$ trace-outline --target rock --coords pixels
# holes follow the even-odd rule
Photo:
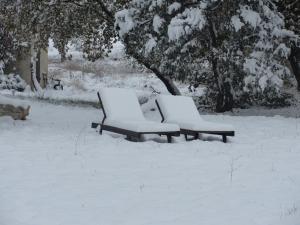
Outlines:
[[[26,120],[26,116],[30,115],[29,114],[30,106],[25,107],[23,106],[18,106],[7,104],[0,104],[0,116],[11,116],[13,119],[18,120]]]

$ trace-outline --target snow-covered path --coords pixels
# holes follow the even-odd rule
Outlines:
[[[230,139],[230,143],[224,144],[218,140],[185,142],[179,139],[174,144],[160,143],[164,140],[135,143],[107,134],[100,136],[90,128],[90,123],[99,117],[99,110],[91,108],[68,107],[31,102],[32,110],[29,120],[24,122],[12,120],[6,117],[0,119],[0,225],[144,225],[252,225],[300,225],[300,119],[277,117],[251,117],[205,116],[207,120],[231,123],[236,127],[236,137]]]

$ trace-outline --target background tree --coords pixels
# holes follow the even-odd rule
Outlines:
[[[22,46],[26,45],[24,41],[26,37],[26,35],[19,36],[18,39],[18,34],[17,19],[15,15],[16,10],[16,5],[10,4],[14,1],[2,0],[0,3],[0,66],[5,72],[8,67],[11,67],[16,57],[17,53],[21,50]]]
[[[126,52],[160,76],[166,79],[176,79],[193,81],[203,76],[208,88],[206,94],[207,102],[219,112],[230,110],[235,106],[240,106],[246,103],[252,104],[259,101],[267,94],[271,98],[277,98],[281,96],[280,88],[284,77],[288,75],[288,70],[281,60],[286,57],[289,50],[286,46],[284,39],[292,35],[283,29],[284,23],[275,6],[269,1],[258,0],[254,1],[244,0],[237,3],[233,0],[172,1],[155,1],[145,0],[143,1],[132,1],[126,4],[126,8],[116,13],[116,24],[119,34],[125,45]],[[170,89],[171,94],[179,94],[175,91]],[[203,71],[204,66],[208,68]]]
[[[4,69],[4,65],[8,63],[14,59],[15,51],[14,39],[9,32],[8,33],[4,25],[0,22],[0,70],[3,69]]]
[[[290,30],[295,32],[296,35],[300,36],[300,1],[298,0],[278,0],[277,3],[279,9],[283,14],[285,18],[286,28]],[[289,59],[294,74],[297,82],[298,89],[300,92],[300,43],[299,39],[294,39],[291,43],[291,53]]]
[[[112,45],[112,40],[116,37],[114,29],[113,16],[107,7],[113,4],[108,1],[76,0],[49,0],[45,1],[33,0],[14,0],[10,1],[1,1],[2,8],[6,10],[3,16],[7,18],[6,20],[13,20],[14,27],[11,27],[10,32],[14,31],[14,35],[18,39],[23,39],[24,42],[33,43],[36,48],[44,48],[48,47],[49,38],[53,39],[55,45],[62,56],[62,60],[66,58],[67,45],[72,39],[77,38],[81,40],[84,52],[89,59],[96,59],[103,56]]]
[[[35,48],[46,48],[48,45],[48,38],[53,39],[54,45],[60,52],[62,61],[66,59],[67,46],[71,39],[80,39],[84,55],[88,59],[93,61],[102,57],[109,52],[112,47],[113,42],[117,40],[117,34],[115,30],[115,12],[127,4],[127,0],[120,0],[112,2],[107,0],[71,0],[55,0],[51,1],[29,0],[6,2],[5,8],[11,6],[13,14],[17,13],[20,20],[15,22],[22,24],[23,29],[20,33],[24,33],[31,34],[32,39],[35,43]],[[180,93],[173,83],[171,79],[162,77],[157,71],[153,71],[167,86],[171,93]],[[146,61],[142,61],[136,58],[137,61],[148,68],[149,67]],[[136,55],[128,55],[135,57]]]
[[[13,29],[18,39],[33,43],[36,48],[47,47],[49,38],[53,39],[55,46],[59,49],[63,61],[66,57],[67,45],[71,39],[75,38],[81,40],[83,52],[89,60],[99,59],[111,49],[113,43],[118,37],[123,41],[127,54],[149,69],[164,83],[171,94],[180,94],[173,82],[176,79],[196,83],[200,81],[207,86],[206,97],[206,102],[220,112],[230,110],[236,106],[261,102],[267,99],[281,98],[281,89],[284,79],[288,74],[288,70],[281,61],[288,55],[289,50],[285,44],[293,34],[284,29],[283,19],[271,1],[265,0],[241,0],[238,5],[235,0],[138,0],[120,0],[116,1],[102,0],[51,0],[46,1],[32,0],[4,1],[12,18],[16,24]]]

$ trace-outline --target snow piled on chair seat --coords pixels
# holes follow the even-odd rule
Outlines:
[[[169,124],[163,124],[156,122],[151,121],[147,121],[144,116],[134,91],[128,89],[114,88],[102,88],[99,92],[107,118],[104,122],[104,125],[106,125],[136,132],[175,132],[180,130],[179,125]]]
[[[192,98],[191,97],[179,96],[164,95],[160,95],[157,99],[161,110],[165,120],[165,122],[170,123],[175,123],[179,125],[181,129],[193,130],[198,131],[234,131],[234,128],[230,125],[210,122],[203,120],[198,111],[196,107]]]
[[[140,133],[147,132],[168,132],[173,131],[175,132],[180,130],[179,126],[175,124],[160,123],[149,121],[144,120],[140,121],[134,120],[113,120],[107,119],[109,120],[105,120],[104,124],[110,126],[132,131]]]
[[[142,112],[137,98],[133,90],[128,89],[114,88],[103,88],[99,91],[103,105],[107,118],[109,119],[121,121],[122,119],[133,120],[139,120],[141,121],[145,120],[145,119]]]
[[[204,120],[201,120],[197,121],[178,121],[176,122],[180,127],[182,129],[198,131],[210,131],[214,132],[219,131],[223,132],[224,131],[234,131],[234,130],[233,126],[230,125],[217,123],[205,121]]]
[[[192,99],[193,98],[182,96],[175,96],[177,97],[170,95],[159,95],[157,99],[158,102],[162,112],[165,118],[165,122],[173,121],[195,121],[202,120],[202,119]]]

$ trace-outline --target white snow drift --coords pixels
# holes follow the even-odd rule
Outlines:
[[[236,136],[225,145],[214,137],[205,136],[204,140],[186,142],[181,138],[175,139],[177,143],[167,144],[165,138],[150,136],[156,140],[139,143],[128,142],[119,136],[105,133],[101,136],[90,128],[90,122],[101,119],[100,109],[57,106],[43,103],[25,102],[33,107],[28,120],[24,122],[14,121],[6,117],[0,119],[0,224],[7,225],[115,225],[139,225],[144,224],[169,225],[221,225],[298,225],[300,220],[300,119],[277,117],[251,117],[203,116],[205,120],[233,124],[236,130]],[[147,118],[160,121],[158,112],[147,111]]]

